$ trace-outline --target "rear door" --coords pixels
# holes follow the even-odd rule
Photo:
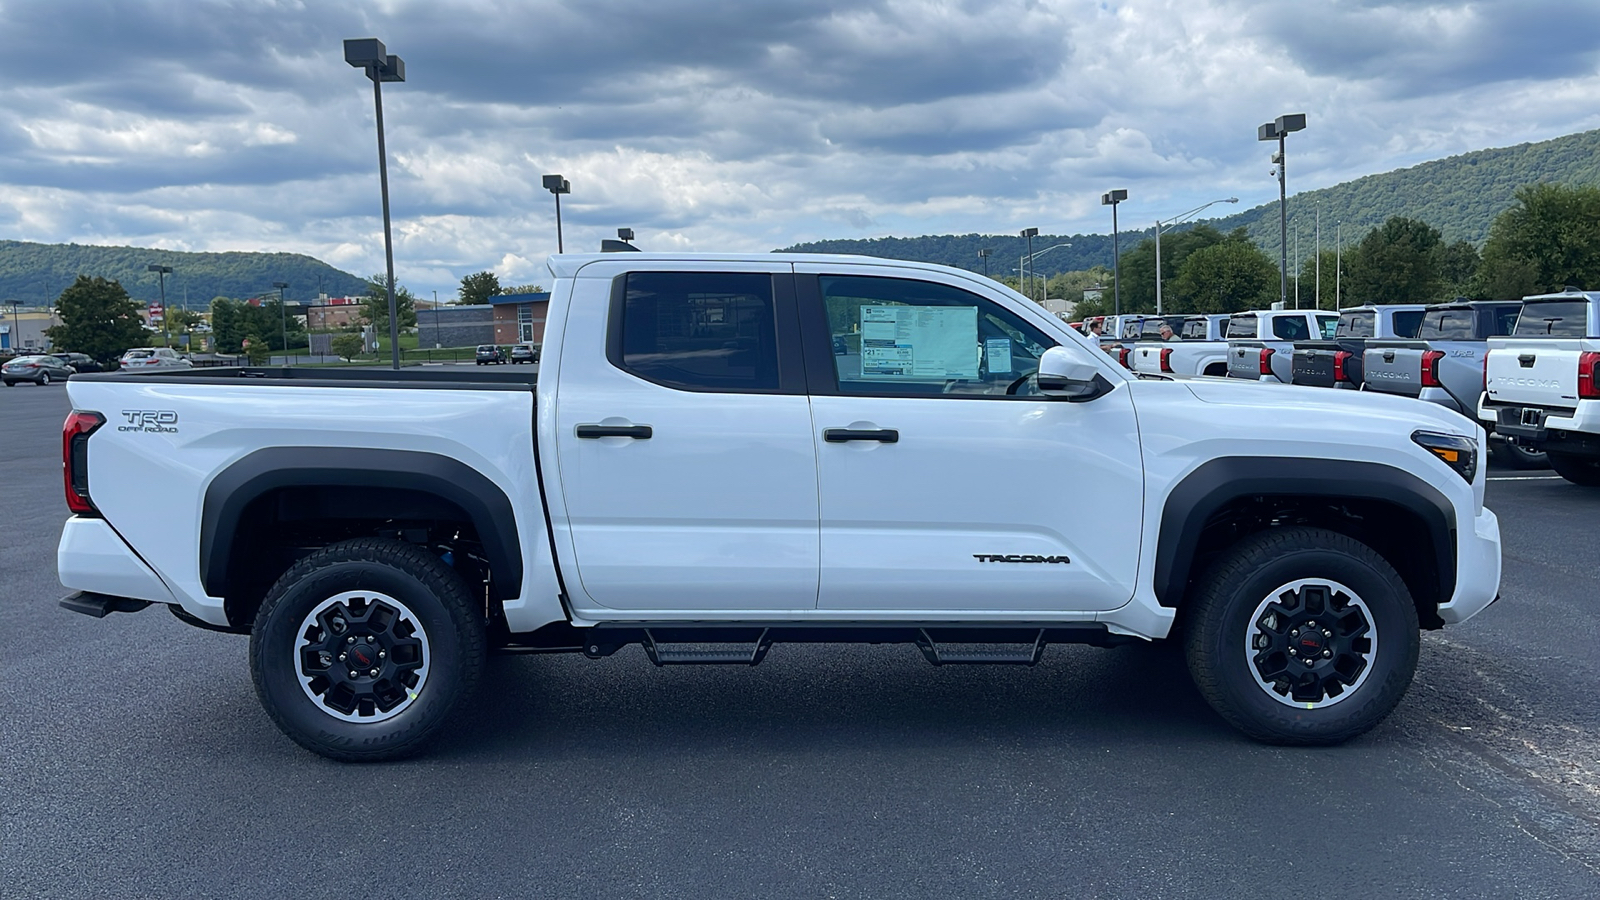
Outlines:
[[[1139,553],[1143,479],[1131,392],[1121,388],[1090,402],[1072,403],[1012,393],[1034,373],[1043,350],[1068,340],[1041,310],[1035,317],[1011,311],[979,279],[891,266],[799,263],[796,267],[803,316],[808,315],[807,355],[818,460],[822,544],[819,607],[856,616],[951,614],[988,618],[997,611],[1085,611],[1118,608],[1131,598]],[[848,334],[846,354],[822,353],[826,334]]]
[[[718,263],[713,273],[666,261],[650,272],[626,272],[622,263],[592,263],[577,277],[563,338],[555,416],[561,492],[578,578],[567,582],[578,606],[670,615],[697,610],[812,610],[816,601],[818,557],[816,458],[788,263]]]

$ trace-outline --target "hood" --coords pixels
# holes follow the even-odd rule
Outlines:
[[[1240,379],[1209,379],[1180,381],[1199,400],[1207,403],[1263,409],[1277,408],[1304,411],[1326,410],[1330,414],[1348,417],[1353,415],[1393,421],[1419,429],[1433,430],[1474,437],[1481,426],[1475,421],[1435,403],[1376,392],[1253,382]]]

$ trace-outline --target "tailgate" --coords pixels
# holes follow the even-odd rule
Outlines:
[[[1161,373],[1160,358],[1161,350],[1171,345],[1163,343],[1144,343],[1136,344],[1129,358],[1130,367],[1133,371],[1145,373]]]
[[[1318,342],[1313,344],[1299,343],[1294,346],[1291,371],[1291,384],[1324,387],[1335,386],[1334,360],[1338,345],[1327,342]]]
[[[1490,402],[1526,406],[1573,408],[1577,403],[1577,382],[1582,342],[1574,340],[1540,340],[1492,348],[1488,356],[1487,386]]]
[[[1227,358],[1227,376],[1252,380],[1259,380],[1261,372],[1260,367],[1260,354],[1265,345],[1260,341],[1230,341],[1228,345]]]
[[[1422,357],[1427,345],[1413,344],[1402,346],[1369,344],[1363,353],[1363,380],[1365,389],[1413,397],[1419,397],[1422,390],[1421,375]]]

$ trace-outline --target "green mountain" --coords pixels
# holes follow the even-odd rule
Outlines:
[[[1539,182],[1600,185],[1600,129],[1535,143],[1468,153],[1289,196],[1290,257],[1297,225],[1300,231],[1301,258],[1313,255],[1315,211],[1320,205],[1324,248],[1331,248],[1340,221],[1346,246],[1353,245],[1369,230],[1396,214],[1419,219],[1439,228],[1447,242],[1467,240],[1481,245],[1495,216],[1514,203],[1514,192],[1519,186]],[[856,240],[832,240],[798,244],[779,252],[849,253],[938,263],[982,272],[979,248],[991,248],[990,271],[992,275],[1014,274],[1027,242],[1018,236],[969,234]],[[1041,276],[1111,264],[1113,252],[1110,234],[1040,235],[1033,239],[1034,251],[1062,243],[1072,244],[1036,258],[1036,269]],[[1254,241],[1274,260],[1279,256],[1279,205],[1273,202],[1208,222],[1224,232],[1244,226]],[[1148,225],[1141,231],[1124,231],[1119,237],[1122,252],[1151,236]],[[1123,222],[1131,218],[1129,203],[1121,208]]]
[[[319,290],[333,296],[364,293],[365,280],[304,254],[245,252],[185,252],[126,247],[0,241],[0,304],[41,305],[51,303],[79,274],[117,279],[135,300],[154,301],[159,297],[158,274],[146,270],[149,264],[169,265],[174,271],[166,276],[166,293],[169,304],[177,307],[187,301],[190,308],[203,308],[216,296],[242,298],[274,293],[273,281],[288,282],[286,296],[290,301],[314,299]]]

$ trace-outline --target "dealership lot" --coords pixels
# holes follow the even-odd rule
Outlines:
[[[256,703],[245,665],[246,638],[196,631],[156,608],[97,621],[58,609],[53,553],[62,518],[58,427],[68,408],[64,388],[23,386],[0,393],[0,501],[10,532],[0,551],[0,674],[7,689],[0,703],[0,873],[8,896],[274,895],[463,896],[677,895],[682,896],[1221,896],[1263,893],[1479,897],[1590,897],[1600,877],[1600,619],[1594,601],[1599,495],[1540,472],[1490,471],[1489,505],[1500,513],[1505,543],[1504,600],[1470,623],[1425,638],[1417,682],[1397,713],[1372,733],[1338,749],[1292,750],[1249,744],[1209,711],[1169,647],[1052,647],[1038,668],[931,668],[910,647],[779,647],[760,668],[653,669],[636,649],[604,660],[514,656],[495,660],[477,699],[431,752],[404,764],[336,765],[302,751],[276,730]]]

